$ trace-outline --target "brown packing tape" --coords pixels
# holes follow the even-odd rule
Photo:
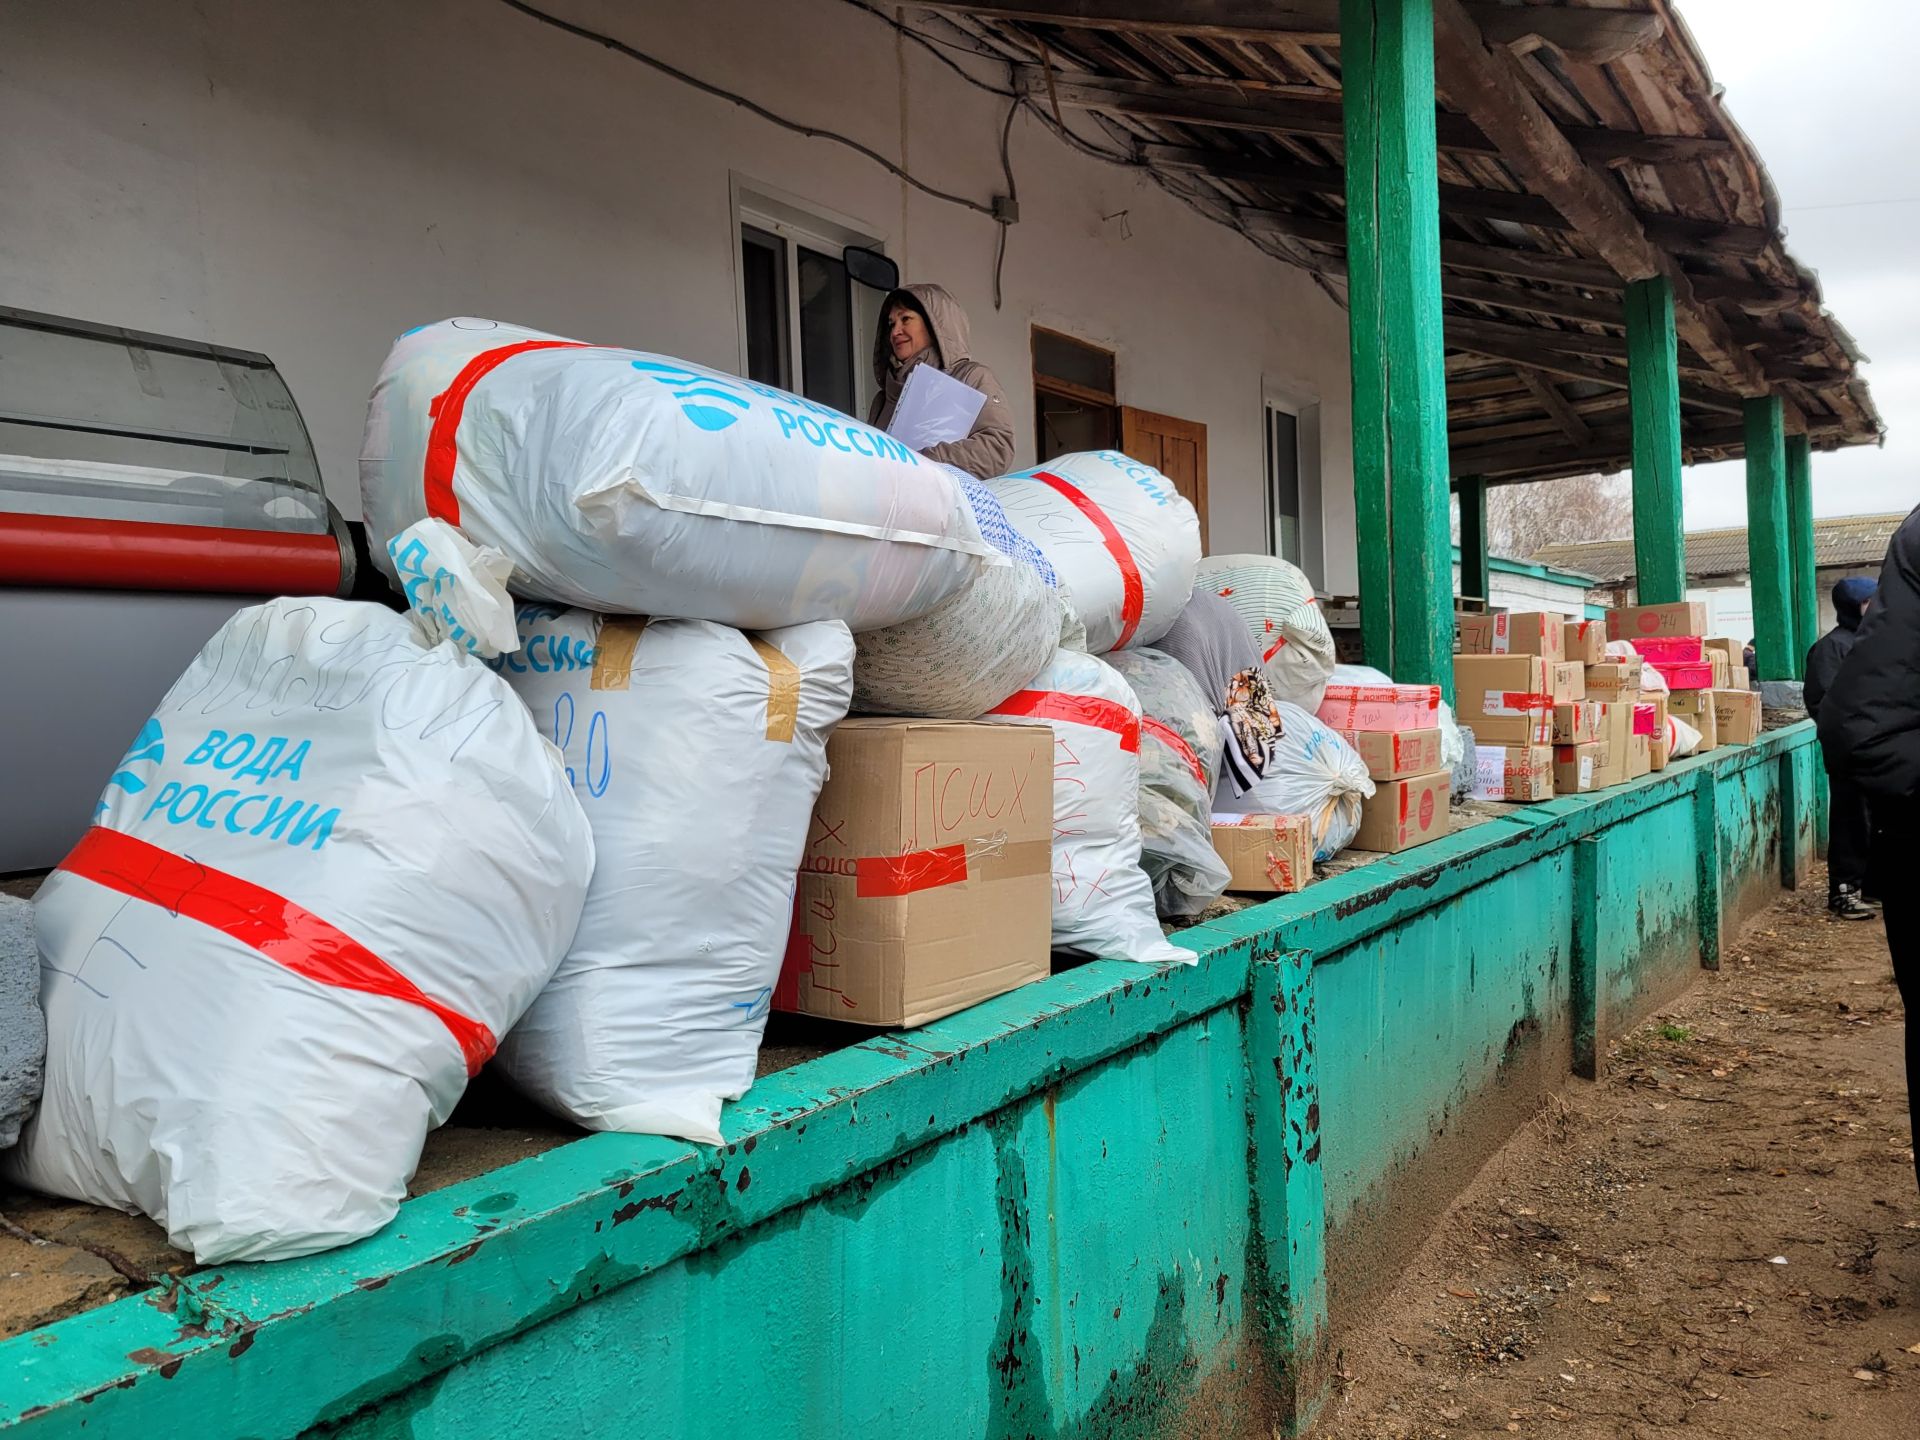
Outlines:
[[[768,671],[766,739],[791,744],[795,735],[801,686],[801,674],[796,664],[782,652],[759,636],[748,636],[749,643]]]
[[[642,634],[648,623],[648,616],[604,617],[598,636],[594,662],[590,677],[590,689],[596,691],[630,689],[634,656]]]

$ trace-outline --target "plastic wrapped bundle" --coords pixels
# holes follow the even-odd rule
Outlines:
[[[593,837],[559,761],[507,684],[454,643],[424,643],[408,619],[376,604],[285,598],[238,612],[173,685],[107,785],[93,826],[35,897],[50,1045],[44,1097],[20,1147],[5,1158],[9,1177],[59,1195],[150,1215],[202,1263],[307,1255],[369,1235],[393,1219],[430,1128],[444,1122],[467,1084],[552,975],[573,938],[594,864]]]
[[[1093,956],[1150,963],[1194,963],[1194,953],[1167,942],[1155,917],[1152,886],[1142,868],[1139,818],[1141,714],[1137,698],[1114,668],[1091,656],[1061,649],[1033,683],[981,718],[990,723],[1047,723],[1055,734],[1053,878],[1053,946]]]
[[[1133,645],[1152,644],[1173,624],[1192,594],[1201,548],[1198,517],[1192,506],[1160,472],[1113,450],[1062,455],[1042,466],[987,481],[1013,525],[1041,549],[1070,594],[1080,620],[1086,625],[1088,652],[1098,655]]]
[[[1142,706],[1139,810],[1143,850],[1142,865],[1154,886],[1159,913],[1170,918],[1198,915],[1222,895],[1232,874],[1212,844],[1210,818],[1222,741],[1216,715],[1192,674],[1179,661],[1149,646],[1111,653],[1106,659],[1128,682]]]
[[[372,394],[361,464],[364,507],[377,559],[394,536],[425,517],[442,519],[511,562],[516,593],[611,612],[708,619],[750,630],[837,619],[859,632],[922,616],[978,575],[991,553],[948,470],[878,431],[810,400],[669,357],[586,344],[486,320],[457,319],[418,328],[395,341]]]
[[[1361,822],[1361,802],[1376,789],[1362,757],[1331,728],[1299,707],[1280,701],[1281,729],[1272,742],[1272,753],[1262,777],[1243,793],[1235,795],[1224,779],[1215,795],[1214,808],[1222,813],[1306,815],[1310,820],[1315,847],[1315,859],[1323,862],[1351,844]]]
[[[1066,640],[1067,607],[1045,555],[1009,523],[990,488],[962,471],[948,469],[970,505],[983,536],[1000,552],[1002,558],[922,617],[858,635],[853,675],[855,709],[865,713],[973,720],[1028,683]]]
[[[1245,620],[1258,647],[1275,697],[1310,711],[1317,711],[1335,667],[1335,645],[1309,580],[1302,570],[1281,559],[1255,554],[1210,556],[1201,561],[1195,586],[1227,599]]]
[[[853,639],[839,622],[815,622],[752,635],[705,620],[630,620],[526,603],[518,609],[519,649],[495,661],[556,748],[594,832],[599,858],[576,934],[557,973],[501,1047],[500,1063],[514,1081],[545,1106],[589,1128],[670,1135],[717,1145],[722,1103],[749,1087],[791,923],[794,881],[827,767],[826,740],[848,709]]]

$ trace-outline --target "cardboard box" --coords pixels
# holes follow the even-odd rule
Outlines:
[[[1429,773],[1442,767],[1441,730],[1435,729],[1389,732],[1354,730],[1344,730],[1337,732],[1365,761],[1370,776],[1376,780],[1390,780]]]
[[[1637,640],[1645,638],[1700,636],[1706,628],[1706,608],[1703,602],[1686,601],[1662,604],[1618,607],[1606,611],[1607,636],[1611,640]]]
[[[1563,622],[1563,658],[1587,665],[1604,663],[1606,659],[1605,647],[1606,639],[1604,622],[1582,620]]]
[[[1651,741],[1658,732],[1658,708],[1651,702],[1643,700],[1632,704],[1630,731],[1633,735],[1644,736]]]
[[[1597,702],[1584,700],[1555,706],[1552,738],[1554,745],[1571,745],[1596,741],[1602,738],[1602,708]]]
[[[1713,678],[1713,685],[1709,688],[1720,689],[1731,689],[1731,667],[1723,655],[1715,652],[1705,656],[1710,666]]]
[[[1599,742],[1594,758],[1593,789],[1598,790],[1624,783],[1628,778],[1628,753],[1627,737],[1616,734],[1616,723],[1610,719],[1607,724],[1608,737]]]
[[[1556,613],[1538,612],[1501,612],[1487,615],[1462,614],[1458,621],[1459,650],[1467,654],[1533,654],[1552,661],[1564,658],[1564,617]]]
[[[1636,733],[1630,737],[1628,755],[1627,779],[1639,778],[1651,773],[1651,739],[1649,735]]]
[[[1314,849],[1309,816],[1215,814],[1212,818],[1213,844],[1233,876],[1226,889],[1241,893],[1293,893],[1303,888],[1311,878]]]
[[[1440,687],[1436,685],[1371,685],[1329,684],[1316,717],[1335,730],[1394,732],[1438,728]]]
[[[1637,657],[1627,660],[1610,661],[1586,667],[1585,684],[1587,699],[1609,702],[1630,699],[1639,693],[1643,682],[1644,662]]]
[[[1571,794],[1588,792],[1596,788],[1596,776],[1604,760],[1605,742],[1594,740],[1575,744],[1554,746],[1553,784],[1554,794]]]
[[[1750,744],[1760,736],[1762,722],[1761,696],[1756,692],[1728,689],[1716,689],[1710,692],[1717,744]]]
[[[796,924],[773,1008],[873,1025],[914,1027],[1049,975],[1051,943],[1054,734],[1050,727],[863,718],[843,720],[828,744],[829,777],[816,805],[796,889]]]
[[[1750,675],[1746,667],[1741,664],[1735,663],[1728,666],[1728,684],[1724,687],[1715,687],[1741,690],[1748,690],[1752,688]]]
[[[1712,690],[1690,690],[1674,692],[1668,696],[1668,713],[1682,720],[1702,735],[1701,745],[1693,753],[1703,753],[1717,747],[1717,729]]]
[[[1528,802],[1551,798],[1554,792],[1554,752],[1549,745],[1477,745],[1474,797],[1482,800]]]
[[[1655,772],[1664,769],[1671,757],[1670,746],[1669,716],[1667,707],[1668,697],[1663,694],[1646,696],[1641,703],[1651,704],[1654,714],[1654,725],[1650,743],[1651,767]]]
[[[1492,744],[1550,744],[1553,703],[1549,662],[1539,657],[1526,655],[1487,656],[1465,655],[1455,657],[1456,706],[1460,723],[1474,730],[1476,739]]]
[[[1657,665],[1700,663],[1704,661],[1703,640],[1697,636],[1671,636],[1652,638],[1636,638],[1630,642],[1636,651],[1644,660]]]
[[[1373,797],[1363,801],[1361,825],[1351,848],[1394,853],[1449,834],[1451,771],[1442,770],[1428,774],[1379,784]]]
[[[1550,666],[1549,691],[1556,705],[1570,703],[1582,700],[1586,698],[1585,667],[1578,661],[1553,662]]]
[[[1705,690],[1713,688],[1713,668],[1708,662],[1687,662],[1673,663],[1649,662],[1665,681],[1670,691]]]
[[[1725,656],[1729,665],[1738,665],[1742,663],[1743,646],[1728,637],[1705,637],[1702,642],[1704,651],[1708,654],[1719,653]]]

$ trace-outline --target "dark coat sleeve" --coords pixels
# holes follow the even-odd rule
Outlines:
[[[1819,737],[1830,773],[1846,775],[1875,801],[1877,821],[1886,802],[1905,802],[1885,807],[1884,814],[1901,816],[1908,825],[1920,824],[1911,803],[1920,797],[1920,509],[1905,519],[1889,546],[1877,592],[1852,646],[1825,692],[1818,715]]]
[[[1849,633],[1836,628],[1823,636],[1811,647],[1806,657],[1804,681],[1804,702],[1807,715],[1817,719],[1823,698],[1832,685],[1847,649],[1842,637],[1851,638]]]

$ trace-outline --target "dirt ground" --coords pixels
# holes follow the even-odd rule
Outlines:
[[[1920,1435],[1920,1194],[1915,1193],[1900,1045],[1902,1019],[1880,924],[1828,920],[1821,872],[1726,945],[1725,962],[1657,1017],[1611,1045],[1604,1081],[1570,1088],[1485,1167],[1361,1330],[1342,1335],[1335,1392],[1317,1433],[1363,1440],[1542,1434],[1562,1440],[1635,1440],[1680,1429],[1703,1436],[1913,1440]]]

